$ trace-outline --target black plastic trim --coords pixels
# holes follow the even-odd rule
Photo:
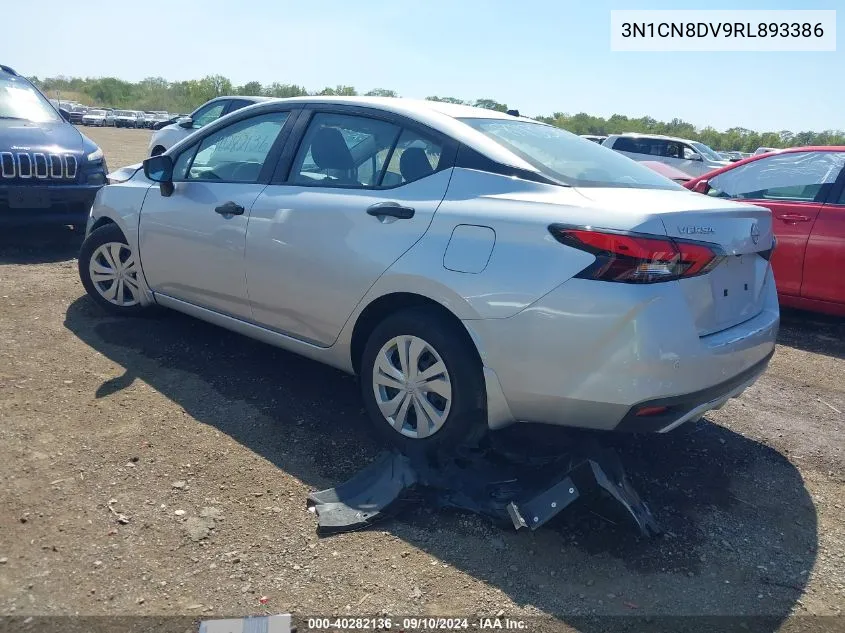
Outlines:
[[[458,149],[454,167],[462,168],[494,174],[506,176],[539,183],[560,186],[570,186],[558,182],[534,171],[511,166],[500,163],[461,143]]]
[[[649,433],[656,432],[666,427],[696,408],[702,405],[720,398],[750,379],[751,377],[764,371],[774,354],[773,349],[764,359],[728,380],[708,388],[682,395],[672,397],[655,399],[641,402],[633,406],[613,430],[622,432],[643,433]],[[649,416],[636,416],[636,412],[644,407],[663,407],[669,407],[666,412],[662,414]]]

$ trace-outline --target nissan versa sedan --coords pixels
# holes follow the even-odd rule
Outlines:
[[[304,97],[259,103],[218,119],[140,166],[122,170],[121,182],[104,187],[95,199],[78,263],[83,285],[96,303],[115,314],[135,315],[158,303],[358,375],[365,407],[377,430],[403,450],[440,448],[519,421],[614,431],[666,432],[723,404],[758,379],[772,355],[780,317],[770,262],[773,246],[771,213],[764,208],[699,195],[608,148],[533,120],[466,106],[385,98]]]

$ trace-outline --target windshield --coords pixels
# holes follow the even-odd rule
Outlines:
[[[129,117],[133,117],[134,113],[130,111],[124,111],[120,110],[115,113],[115,116]]]
[[[621,187],[663,189],[681,189],[680,185],[644,166],[608,148],[553,126],[517,120],[461,118],[462,122],[481,132],[514,154],[530,164],[542,174],[562,184],[583,187]]]
[[[90,110],[86,113],[90,115],[101,116],[105,115],[105,111],[103,110],[98,110],[94,109],[96,110]]]
[[[61,120],[60,116],[48,100],[43,97],[32,85],[22,78],[13,76],[1,76],[0,81],[0,119],[6,118],[19,119],[35,122],[52,122]]]
[[[699,153],[711,160],[724,161],[725,159],[720,155],[706,145],[699,142],[692,141],[691,144]]]

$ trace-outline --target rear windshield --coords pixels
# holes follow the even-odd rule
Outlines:
[[[461,118],[462,122],[479,131],[531,165],[546,177],[565,185],[581,187],[609,187],[663,189],[683,189],[680,185],[615,151],[556,127],[529,121],[473,118]]]

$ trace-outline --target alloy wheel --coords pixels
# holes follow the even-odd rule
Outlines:
[[[438,352],[426,341],[414,335],[402,335],[393,338],[385,343],[377,354],[372,373],[372,381],[376,402],[384,418],[396,431],[409,438],[423,439],[432,435],[442,428],[448,417],[452,402],[452,385],[446,366]]]

